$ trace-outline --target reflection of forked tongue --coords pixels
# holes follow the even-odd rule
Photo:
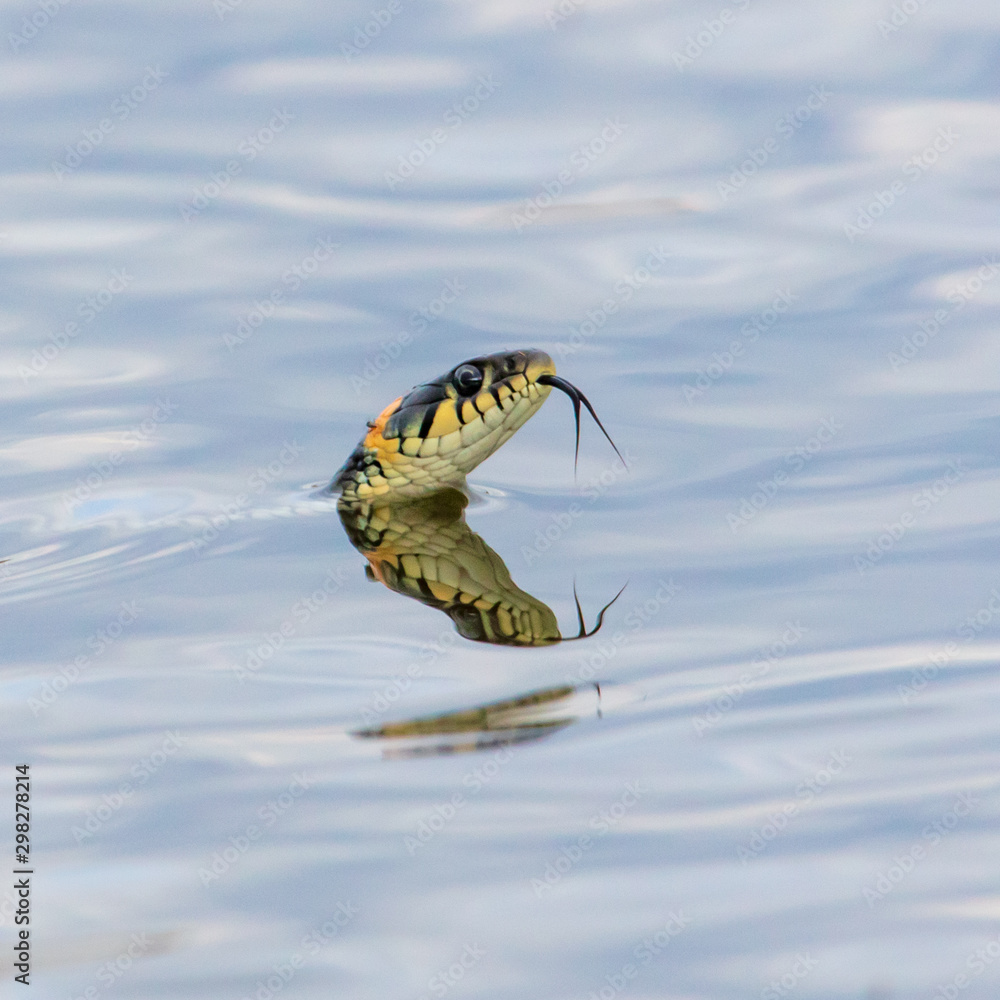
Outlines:
[[[575,414],[576,434],[574,465],[575,471],[577,466],[580,440],[580,411],[581,403],[585,406],[622,462],[627,467],[624,459],[598,417],[592,405],[583,393],[576,387],[566,380],[555,375],[543,374],[536,379],[539,384],[548,385],[559,389],[567,394],[573,402]]]

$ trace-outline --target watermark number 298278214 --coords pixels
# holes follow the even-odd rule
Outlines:
[[[32,869],[30,851],[30,781],[28,764],[17,764],[15,768],[14,782],[15,808],[14,893],[17,900],[14,921],[17,935],[14,946],[15,958],[14,968],[16,981],[25,985],[30,985],[30,925],[31,911],[30,898]]]

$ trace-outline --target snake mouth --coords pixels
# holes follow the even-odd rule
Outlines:
[[[580,421],[581,403],[585,406],[625,467],[627,468],[627,464],[617,447],[604,427],[592,405],[582,391],[566,380],[553,374],[543,373],[536,380],[538,384],[551,386],[559,389],[568,395],[573,402],[575,418],[575,441],[574,472],[577,468],[580,440]]]

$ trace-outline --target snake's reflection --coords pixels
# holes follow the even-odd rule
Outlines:
[[[544,738],[589,714],[600,714],[601,691],[596,684],[576,686],[565,685],[531,692],[514,698],[442,714],[389,723],[379,727],[354,731],[352,735],[359,738],[387,741],[382,755],[387,758],[417,757],[489,750]]]
[[[471,640],[501,645],[533,647],[550,645],[564,640],[552,609],[515,585],[503,560],[466,524],[464,514],[467,497],[457,489],[447,488],[423,498],[380,505],[342,502],[337,509],[351,543],[368,559],[367,575],[390,589],[447,613],[460,635]],[[600,627],[606,607],[599,613],[594,630],[587,632],[577,603],[580,631],[573,639],[593,634]]]

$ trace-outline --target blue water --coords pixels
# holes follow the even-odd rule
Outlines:
[[[6,4],[1,82],[8,122],[0,199],[4,412],[0,530],[5,765],[32,765],[32,983],[43,998],[408,997],[892,1000],[995,996],[1000,982],[997,490],[1000,116],[996,67],[1000,11],[991,3],[621,3],[305,4],[203,0],[176,5]],[[515,649],[466,641],[442,613],[373,583],[321,490],[377,412],[400,393],[478,353],[540,347],[591,400],[628,462],[627,473],[593,424],[586,424],[574,479],[572,406],[559,395],[473,476],[467,525],[505,561],[513,579],[575,635],[574,582],[588,621],[627,582],[596,636],[547,648]],[[12,877],[0,892],[4,954],[14,939]]]

